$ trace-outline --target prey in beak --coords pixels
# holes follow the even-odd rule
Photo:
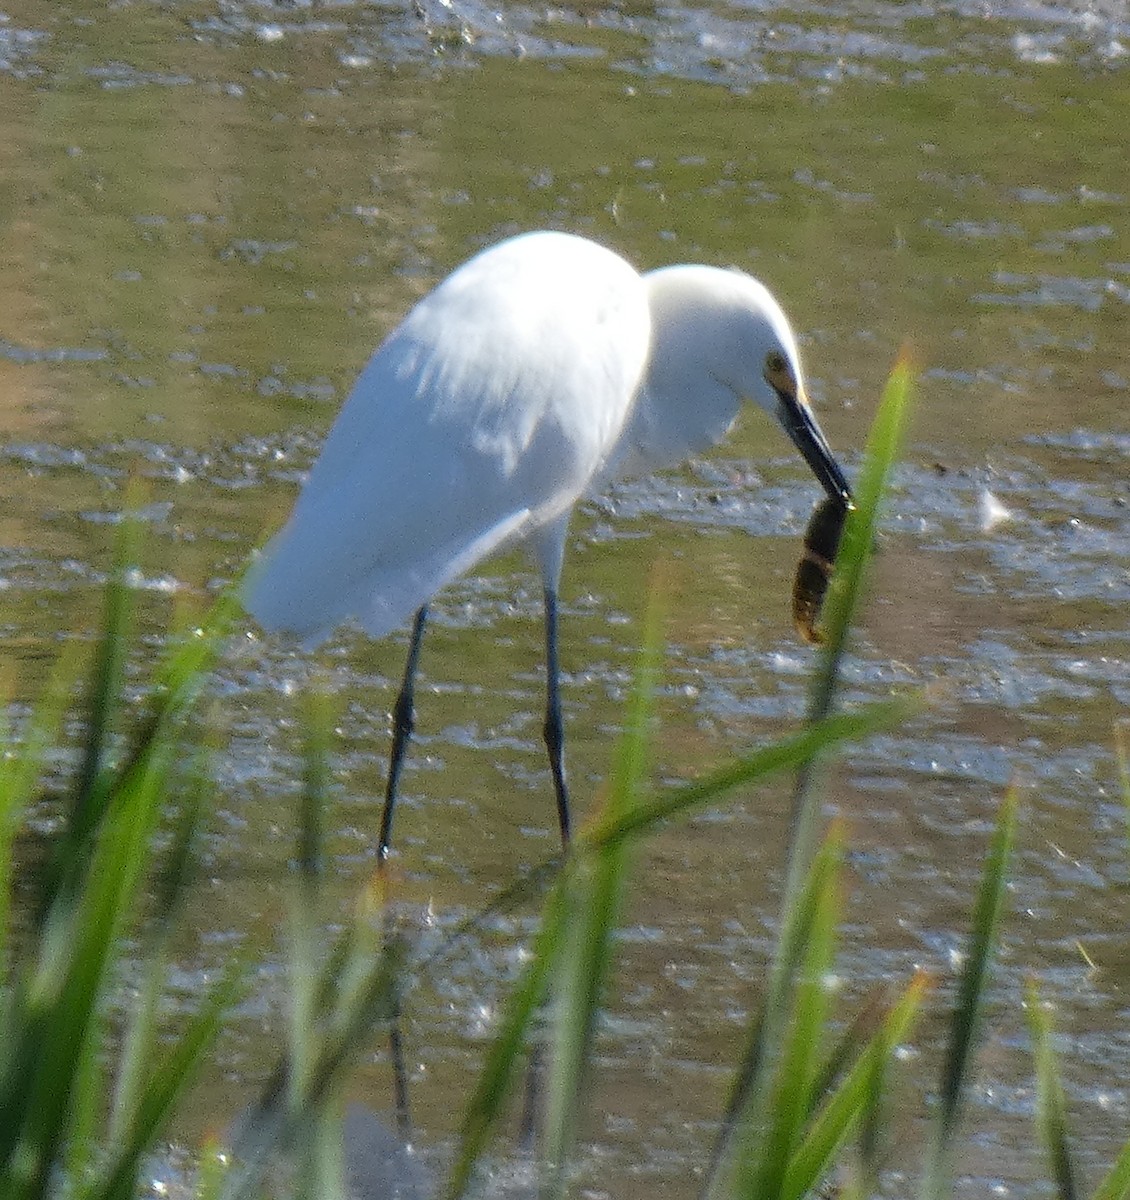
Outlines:
[[[841,536],[848,512],[852,505],[852,493],[843,472],[834,457],[795,373],[783,355],[772,351],[766,358],[764,374],[778,401],[777,415],[781,424],[825,491],[826,497],[817,507],[806,529],[803,554],[797,570],[793,592],[793,615],[796,628],[805,641],[816,644],[823,642],[823,634],[817,624],[823,602],[833,573]]]

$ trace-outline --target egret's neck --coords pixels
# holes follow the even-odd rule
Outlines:
[[[735,350],[744,339],[725,288],[717,288],[731,274],[710,268],[680,267],[654,272],[644,277],[648,284],[652,327],[650,358],[634,408],[605,477],[631,476],[672,467],[720,442],[731,429],[745,395],[742,388],[745,364],[735,365]]]
[[[731,389],[714,378],[704,366],[699,369],[685,359],[675,359],[662,353],[653,362],[621,440],[623,453],[616,475],[625,476],[643,474],[676,466],[722,442],[732,426],[740,409],[740,399]],[[687,397],[693,397],[693,408],[685,402]]]

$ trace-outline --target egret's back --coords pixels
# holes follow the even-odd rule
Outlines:
[[[638,387],[648,352],[649,324],[646,291],[634,269],[618,256],[586,240],[559,233],[536,233],[512,239],[474,257],[420,302],[374,354],[348,397],[285,527],[270,544],[248,583],[246,606],[266,629],[286,629],[311,642],[351,615],[378,637],[404,622],[442,586],[500,547],[530,536],[568,511],[615,446]]]

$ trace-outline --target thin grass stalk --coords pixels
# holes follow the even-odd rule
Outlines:
[[[912,397],[914,366],[908,354],[902,351],[885,386],[865,449],[863,466],[855,487],[853,507],[845,524],[825,610],[824,641],[810,699],[809,719],[819,719],[831,711],[838,684],[849,632],[863,592],[867,566],[875,540],[882,501],[902,443]]]
[[[289,1078],[292,1106],[306,1093],[317,1050],[320,934],[318,917],[320,884],[324,874],[325,811],[330,773],[328,753],[331,720],[328,698],[321,688],[314,688],[307,699],[305,724],[304,785],[300,799],[296,853],[297,877],[291,890],[289,932],[289,1020],[288,1055],[291,1066]]]
[[[897,361],[885,387],[869,435],[852,508],[845,524],[826,607],[823,644],[819,657],[808,704],[807,721],[812,726],[824,720],[832,713],[850,630],[862,596],[867,569],[877,534],[882,501],[901,445],[911,398],[913,367],[905,352]],[[798,890],[815,852],[820,824],[820,803],[813,786],[818,752],[799,768],[791,815],[789,844],[786,859],[788,870],[783,908]]]
[[[877,984],[871,990],[836,1042],[819,1072],[812,1091],[812,1103],[808,1114],[809,1118],[813,1117],[816,1107],[838,1083],[862,1049],[875,1035],[888,1014],[891,1006],[889,987],[885,984]]]
[[[797,984],[793,995],[789,1025],[781,1050],[771,1105],[765,1112],[752,1105],[745,1114],[750,1123],[738,1175],[738,1191],[742,1194],[768,1197],[777,1196],[795,1148],[799,1144],[810,1109],[828,1006],[827,978],[834,962],[839,873],[843,852],[842,827],[834,824],[812,865],[806,908],[811,907],[811,918],[800,939],[800,957]]]
[[[135,597],[126,580],[136,561],[140,547],[141,526],[131,513],[126,515],[119,525],[115,540],[114,561],[105,592],[102,630],[95,651],[86,702],[86,726],[80,765],[70,795],[65,827],[44,870],[40,907],[41,921],[55,905],[70,905],[89,864],[89,847],[104,816],[109,791],[109,742],[120,703],[125,660],[130,639]]]
[[[101,1063],[107,1033],[106,1022],[96,1018],[90,1022],[75,1065],[70,1108],[67,1118],[67,1135],[63,1144],[63,1177],[72,1181],[80,1182],[85,1180],[94,1154],[100,1111],[105,1092],[104,1074]]]
[[[387,937],[377,954],[371,955],[364,985],[358,989],[340,1023],[322,1039],[302,1095],[292,1101],[289,1082],[290,1064],[285,1058],[272,1074],[253,1110],[248,1115],[232,1149],[235,1164],[223,1183],[222,1196],[227,1200],[255,1195],[272,1150],[293,1150],[305,1126],[329,1099],[340,1082],[345,1067],[375,1023],[392,1019],[396,1009],[399,984],[407,958],[404,939]]]
[[[297,1136],[296,1177],[292,1192],[294,1200],[345,1200],[343,1121],[341,1096],[334,1094],[302,1126]]]
[[[194,844],[209,784],[206,778],[208,754],[202,751],[192,762],[179,813],[174,826],[172,843],[153,883],[155,898],[152,929],[143,943],[144,975],[118,1058],[111,1112],[109,1134],[111,1145],[122,1141],[127,1127],[134,1120],[145,1080],[147,1065],[156,1058],[157,1014],[167,975],[170,943],[194,867]]]
[[[303,762],[304,784],[301,799],[299,838],[297,849],[297,864],[304,888],[313,893],[317,891],[325,875],[326,814],[330,803],[329,793],[331,780],[330,753],[333,719],[328,692],[321,686],[315,686],[307,695],[305,728],[306,734]]]
[[[503,1113],[534,1018],[545,994],[549,979],[564,945],[568,895],[560,879],[547,898],[540,927],[535,937],[530,959],[518,982],[509,995],[501,1023],[488,1051],[474,1091],[465,1107],[455,1160],[445,1192],[446,1200],[456,1200],[466,1194],[475,1168]]]
[[[884,1100],[886,1080],[894,1048],[884,1028],[877,1034],[866,1078],[866,1097],[859,1119],[859,1166],[858,1179],[860,1196],[869,1196],[879,1194],[880,1168],[884,1132],[886,1127]]]
[[[192,710],[233,625],[241,612],[239,585],[237,581],[224,590],[211,605],[200,621],[186,628],[167,656],[158,664],[151,681],[148,714],[139,724],[114,771],[107,788],[114,794],[120,793],[125,781],[134,776],[152,754],[154,746],[163,744],[173,738]]]
[[[43,773],[46,752],[57,743],[70,696],[78,674],[78,646],[71,642],[57,660],[25,730],[17,753],[0,754],[0,981],[8,981],[10,972],[9,953],[13,842],[21,825],[24,813],[34,797]],[[5,720],[0,736],[6,738],[10,733]]]
[[[581,1103],[599,1008],[611,961],[611,944],[627,876],[626,845],[621,840],[586,854],[583,840],[579,851],[571,857],[562,881],[569,915],[563,947],[551,982],[552,1050],[544,1140],[545,1196],[558,1197],[564,1193],[566,1168],[575,1140]],[[659,588],[652,585],[639,665],[636,672],[626,726],[619,743],[602,816],[606,821],[633,809],[646,772],[661,650]]]
[[[982,1012],[989,971],[1000,925],[1008,868],[1015,839],[1019,801],[1018,790],[1013,786],[1007,792],[1001,805],[996,828],[986,860],[973,915],[970,944],[959,985],[939,1090],[940,1102],[923,1182],[923,1200],[940,1200],[951,1191],[951,1154]]]
[[[1066,1104],[1052,1041],[1052,1024],[1049,1010],[1042,1002],[1036,981],[1032,978],[1026,983],[1025,1010],[1033,1045],[1037,1082],[1037,1122],[1050,1162],[1059,1200],[1077,1200],[1079,1193],[1077,1182],[1078,1176],[1068,1142]]]
[[[131,1006],[131,1018],[119,1053],[111,1107],[109,1137],[112,1143],[123,1141],[126,1130],[135,1115],[141,1092],[146,1068],[151,1059],[154,1044],[158,1010],[168,970],[168,949],[166,939],[161,938],[150,952],[138,992]]]
[[[386,940],[398,936],[390,932],[384,921],[385,909],[384,881],[378,873],[358,895],[343,942],[344,953],[339,961],[333,956],[322,972],[322,983],[319,989],[318,1013],[324,1014],[329,1036],[343,1036],[355,1018],[355,1011],[365,1004],[372,977],[372,963],[383,951]],[[393,1013],[394,1017],[399,1014],[399,983],[398,979]]]
[[[304,784],[300,801],[296,851],[297,877],[291,889],[289,933],[289,1019],[288,1058],[290,1065],[288,1102],[292,1115],[300,1114],[316,1067],[323,1022],[316,1003],[320,992],[319,953],[320,948],[319,893],[324,871],[325,808],[328,801],[330,727],[332,722],[328,697],[322,688],[316,686],[307,697],[305,726]],[[299,1127],[294,1150],[297,1200],[334,1200],[343,1194],[340,1099],[335,1087]]]

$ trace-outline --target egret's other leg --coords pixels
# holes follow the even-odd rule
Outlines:
[[[378,847],[378,862],[384,862],[388,855],[397,787],[405,753],[415,722],[414,691],[416,670],[427,616],[427,606],[422,606],[415,615],[408,656],[402,685],[393,712],[393,736]]]
[[[544,593],[546,643],[547,703],[543,734],[554,783],[562,845],[567,848],[570,838],[570,815],[563,757],[564,747],[563,721],[560,702],[557,633],[557,598],[555,590],[547,587]]]

